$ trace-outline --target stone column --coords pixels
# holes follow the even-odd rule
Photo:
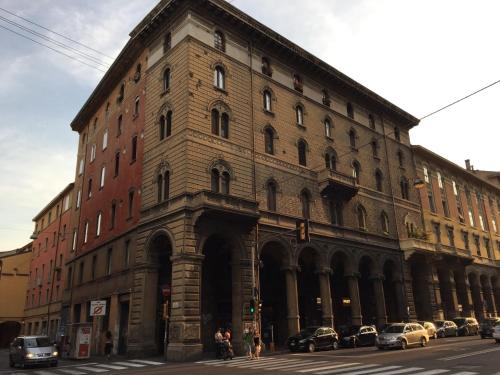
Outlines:
[[[376,314],[377,328],[387,323],[387,315],[385,303],[385,299],[383,283],[384,277],[383,275],[374,275],[371,279],[373,285],[373,289],[375,297],[376,310]]]
[[[298,301],[297,278],[297,266],[291,266],[283,269],[285,273],[286,285],[287,307],[288,334],[289,336],[297,334],[300,330],[299,314]]]
[[[471,283],[471,290],[473,299],[474,309],[476,313],[476,317],[478,320],[482,320],[486,316],[486,312],[484,306],[484,302],[483,295],[480,284],[479,283],[479,279],[478,281],[477,278]]]
[[[448,310],[449,318],[453,318],[459,315],[458,300],[457,292],[456,287],[453,270],[448,269],[443,272],[446,278],[445,282],[449,285],[450,294],[449,296],[449,303]]]
[[[109,325],[108,330],[112,333],[113,343],[113,354],[118,354],[119,330],[119,318],[120,308],[118,294],[113,294],[110,299],[109,314]]]
[[[353,273],[346,276],[348,280],[348,285],[351,303],[351,317],[352,325],[362,325],[362,319],[360,299],[358,282],[359,274],[357,273]]]
[[[403,280],[399,277],[394,277],[393,283],[396,293],[397,304],[398,312],[398,317],[403,320],[409,319],[409,314],[413,314],[416,319],[416,310],[414,314],[408,312],[408,304],[405,298],[405,293]]]
[[[465,316],[469,316],[474,317],[475,313],[473,303],[472,293],[470,284],[468,279],[464,273],[464,282],[465,292],[466,302],[466,306],[463,306],[463,311]]]
[[[201,358],[202,354],[201,331],[201,319],[200,315],[201,307],[201,297],[200,293],[201,281],[201,274],[203,255],[180,253],[182,254],[172,256],[172,280],[171,315],[169,321],[169,342],[166,352],[168,361],[188,361]]]
[[[497,316],[496,305],[494,291],[491,284],[490,280],[488,279],[484,288],[485,299],[486,299],[488,305],[487,309],[489,314],[494,317]]]
[[[444,315],[442,299],[438,276],[437,271],[435,264],[430,264],[430,275],[429,286],[434,297],[433,310],[433,314],[434,320],[444,320]]]
[[[332,300],[330,284],[330,276],[331,272],[332,272],[330,268],[323,268],[318,272],[320,291],[322,311],[322,322],[323,326],[333,327],[333,315]]]

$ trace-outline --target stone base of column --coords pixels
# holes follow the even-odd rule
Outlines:
[[[334,322],[333,316],[331,315],[327,316],[323,316],[322,318],[322,322],[323,326],[329,327],[333,328]]]
[[[299,316],[289,316],[287,317],[288,325],[288,335],[291,336],[295,335],[295,334],[299,333],[300,329]]]
[[[142,358],[154,356],[158,355],[158,350],[156,344],[156,342],[152,341],[145,341],[138,343],[131,343],[129,342],[127,350],[127,357],[134,358]]]
[[[362,316],[353,316],[351,317],[352,325],[356,325],[358,326],[362,325]]]
[[[203,355],[203,348],[202,344],[196,344],[174,343],[169,343],[166,353],[166,357],[167,361],[176,362],[183,362],[197,360],[201,359]]]

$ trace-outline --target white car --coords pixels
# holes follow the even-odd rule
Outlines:
[[[495,339],[496,343],[500,343],[500,323],[497,323],[494,327],[492,335],[493,338]]]

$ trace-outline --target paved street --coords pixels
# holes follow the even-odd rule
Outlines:
[[[500,374],[500,345],[495,344],[492,339],[482,340],[477,337],[470,338],[452,338],[433,341],[425,348],[416,347],[403,351],[398,350],[380,351],[372,347],[310,353],[279,354],[266,356],[257,361],[249,361],[243,358],[236,358],[231,361],[221,361],[208,359],[194,363],[166,363],[156,360],[120,360],[85,362],[61,361],[59,368],[41,368],[9,370],[6,366],[6,359],[2,358],[0,366],[0,375],[12,374],[61,375],[80,375],[106,373],[110,375],[120,372],[126,372],[136,374],[217,374],[224,373],[240,375],[253,374],[270,374],[277,371],[291,374],[334,375],[362,375],[366,374],[387,375],[407,374],[432,375],[443,374],[447,375]]]

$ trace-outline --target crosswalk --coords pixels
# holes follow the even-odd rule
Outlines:
[[[91,362],[78,365],[64,366],[47,369],[34,369],[29,371],[29,375],[35,374],[38,375],[84,375],[105,373],[110,371],[125,370],[131,370],[140,368],[144,368],[148,366],[156,366],[165,365],[165,363],[156,361],[135,359],[134,360],[120,361],[112,361],[104,363]],[[16,371],[16,372],[11,373],[15,375],[28,375],[28,373]]]
[[[318,361],[314,360],[296,359],[273,357],[264,357],[257,360],[248,360],[247,358],[239,357],[232,360],[223,361],[219,360],[208,360],[195,362],[199,365],[237,369],[253,369],[257,371],[281,371],[292,373],[307,375],[395,375],[403,374],[408,375],[475,375],[479,372],[461,371],[456,371],[449,369],[426,369],[422,367],[405,366],[401,365],[375,364],[369,364],[351,361],[347,362]]]

